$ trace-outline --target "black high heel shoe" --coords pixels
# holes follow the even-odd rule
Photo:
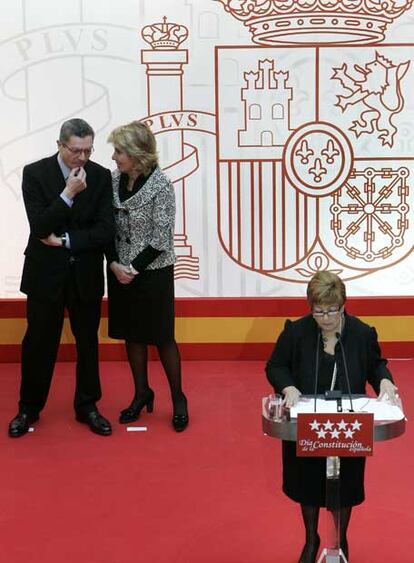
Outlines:
[[[318,552],[320,545],[320,538],[318,534],[317,534],[313,543],[306,542],[301,554],[299,561],[299,563],[315,563]]]
[[[154,393],[152,389],[148,388],[144,395],[139,398],[135,398],[132,402],[129,407],[121,411],[119,418],[119,422],[123,424],[135,421],[139,418],[141,411],[145,406],[148,413],[153,413]]]
[[[176,432],[181,432],[185,430],[189,423],[189,419],[187,407],[187,400],[184,394],[178,401],[174,401],[172,423],[173,427]]]

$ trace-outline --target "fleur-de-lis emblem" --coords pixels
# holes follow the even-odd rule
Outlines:
[[[335,148],[335,147],[334,143],[332,139],[329,139],[327,143],[326,148],[321,151],[321,154],[325,157],[326,161],[328,164],[332,164],[334,161],[336,156],[339,156],[340,154],[339,150]]]
[[[314,177],[314,181],[318,183],[321,182],[323,176],[327,173],[327,169],[322,166],[321,158],[317,158],[316,157],[315,162],[313,167],[309,169],[309,173],[313,175]]]
[[[295,152],[295,156],[299,157],[302,164],[308,164],[310,156],[314,155],[314,151],[310,148],[307,140],[303,139],[298,150]]]

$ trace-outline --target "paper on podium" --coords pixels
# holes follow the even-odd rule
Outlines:
[[[396,421],[404,418],[404,413],[400,408],[385,401],[380,401],[375,398],[364,397],[360,398],[356,398],[352,400],[354,412],[364,412],[373,413],[375,421]],[[291,418],[296,418],[299,413],[314,413],[314,398],[302,398],[295,406],[290,409],[290,414]],[[327,401],[323,399],[317,399],[316,408],[316,413],[327,413],[336,412],[336,401]],[[350,408],[350,400],[342,396],[342,404],[343,412],[349,412]]]

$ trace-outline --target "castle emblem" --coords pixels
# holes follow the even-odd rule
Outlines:
[[[244,72],[244,78],[246,85],[242,90],[242,99],[244,103],[244,129],[239,130],[239,146],[283,146],[290,134],[290,102],[292,98],[292,88],[288,87],[289,72],[275,71],[275,60],[259,60],[257,71]]]

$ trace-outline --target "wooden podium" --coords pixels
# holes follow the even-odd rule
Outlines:
[[[374,415],[366,412],[337,412],[335,401],[328,401],[332,406],[332,412],[315,412],[303,414],[298,414],[297,418],[291,420],[289,411],[283,411],[281,407],[281,399],[274,400],[272,395],[262,399],[262,423],[263,431],[267,436],[289,441],[295,441],[297,445],[297,456],[311,456],[326,457],[326,507],[332,514],[334,518],[326,520],[332,524],[328,529],[326,539],[326,545],[323,549],[317,563],[347,563],[347,559],[340,546],[339,536],[340,500],[340,463],[341,457],[373,455],[373,442],[393,439],[405,433],[405,417],[398,420],[375,420]],[[354,395],[353,399],[361,398],[361,395]],[[369,400],[377,401],[366,397],[367,405]]]

